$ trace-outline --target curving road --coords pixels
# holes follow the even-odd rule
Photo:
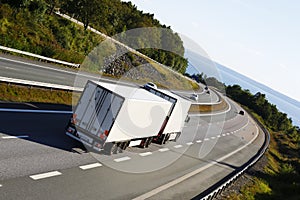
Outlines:
[[[85,85],[86,81],[91,79],[93,80],[112,81],[116,81],[113,79],[105,78],[81,71],[79,73],[75,70],[60,67],[53,64],[49,64],[42,62],[34,61],[27,59],[9,55],[0,54],[0,65],[1,77],[6,77],[18,79],[48,83],[61,85],[81,87]],[[202,103],[215,103],[219,101],[218,95],[215,92],[211,91],[210,95],[204,92],[198,93],[199,97],[198,101],[191,100],[195,103],[199,102]],[[185,98],[189,98],[194,91],[188,92],[174,91]]]
[[[68,121],[70,108],[65,112],[44,113],[40,112],[12,112],[1,108],[42,109],[52,109],[49,105],[11,104],[0,104],[0,187],[1,199],[191,199],[227,175],[247,161],[256,153],[263,143],[264,136],[247,113],[243,116],[236,113],[242,109],[236,104],[228,99],[231,109],[225,112],[202,116],[193,116],[186,125],[181,136],[177,142],[170,142],[163,146],[152,144],[148,149],[131,148],[120,154],[108,156],[85,152],[84,147],[64,134],[64,128]],[[73,85],[76,72],[72,70],[59,68],[55,66],[33,61],[28,61],[14,57],[0,55],[0,62],[1,76],[67,85]],[[218,102],[218,97],[214,94],[206,96],[203,92],[198,99],[202,102]],[[82,77],[82,81],[92,78],[89,73]]]
[[[153,144],[149,149],[132,148],[120,154],[108,156],[82,152],[76,153],[72,149],[83,149],[82,145],[65,136],[64,129],[70,114],[13,113],[0,111],[0,183],[1,199],[8,199],[135,199],[188,199],[196,196],[217,181],[228,174],[248,160],[260,147],[264,138],[248,115],[242,116],[235,112],[240,109],[237,105],[231,102],[232,109],[228,112],[220,115],[201,117],[192,117],[189,123],[187,123],[178,142],[170,142],[163,146]]]

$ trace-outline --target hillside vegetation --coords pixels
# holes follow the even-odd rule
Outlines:
[[[184,50],[183,44],[178,34],[173,32],[170,27],[161,24],[155,19],[153,14],[144,13],[138,10],[137,7],[129,3],[118,0],[68,0],[64,1],[60,0],[0,0],[0,45],[14,48],[58,59],[76,63],[81,63],[84,59],[103,39],[99,36],[87,30],[87,26],[90,25],[104,33],[111,36],[130,29],[144,27],[157,27],[165,29],[167,34],[162,35],[159,31],[151,35],[151,42],[156,43],[156,49],[143,48],[138,50],[163,64],[172,68],[184,74],[187,64],[187,60],[183,58]],[[84,23],[84,29],[67,20],[61,18],[54,14],[55,9],[65,13],[76,18]],[[143,34],[140,37],[133,40],[137,41],[141,47],[148,47]],[[160,50],[158,49],[169,49],[169,51]]]
[[[202,83],[216,88],[223,92],[232,99],[240,104],[266,127],[270,133],[271,139],[269,149],[265,155],[265,160],[259,161],[259,166],[254,166],[254,170],[252,168],[247,176],[248,182],[245,184],[244,180],[238,180],[236,184],[238,186],[231,186],[235,189],[229,189],[232,193],[225,191],[226,198],[232,200],[252,200],[256,199],[261,200],[270,199],[274,200],[291,199],[299,200],[300,194],[300,128],[293,125],[292,119],[288,118],[287,114],[280,112],[275,105],[271,104],[266,98],[266,95],[259,92],[255,94],[251,94],[249,90],[244,90],[238,85],[227,86],[223,83],[219,82],[215,77],[207,77],[204,73],[200,74],[187,75]],[[224,199],[220,195],[217,199]]]
[[[239,194],[231,194],[228,199],[235,199],[239,200],[248,199],[257,199],[261,200],[268,199],[299,199],[300,193],[300,131],[299,127],[293,126],[292,121],[286,114],[278,111],[277,107],[266,100],[265,95],[258,92],[254,96],[247,90],[242,90],[240,86],[235,85],[226,87],[227,96],[228,94],[231,98],[249,108],[251,112],[255,113],[257,119],[259,119],[268,129],[271,135],[271,140],[269,150],[265,155],[267,159],[264,167],[253,172],[251,181],[240,189]]]

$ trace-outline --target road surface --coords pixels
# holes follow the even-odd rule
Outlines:
[[[231,102],[231,110],[226,113],[212,116],[194,117],[187,123],[180,138],[177,142],[170,142],[163,146],[153,144],[147,149],[131,148],[123,153],[110,156],[100,155],[92,153],[80,152],[80,149],[84,149],[81,144],[64,135],[64,129],[70,114],[58,114],[22,113],[0,112],[0,144],[1,148],[0,155],[0,190],[2,199],[147,199],[189,199],[197,195],[247,161],[254,155],[263,143],[264,136],[248,115],[238,115],[237,111],[241,109],[235,104]]]

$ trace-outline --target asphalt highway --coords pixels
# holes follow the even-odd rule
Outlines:
[[[82,71],[79,72],[73,69],[65,68],[52,64],[41,62],[31,60],[10,55],[0,54],[0,65],[1,77],[5,77],[25,80],[62,85],[80,87],[84,87],[87,80],[117,81],[112,79],[94,74],[89,73]],[[197,102],[189,98],[195,91],[185,92],[175,91],[175,92],[189,99],[195,103],[214,103],[220,101],[216,93],[212,91],[208,95],[205,91],[201,92],[198,92],[199,97]]]
[[[169,142],[164,145],[151,144],[149,148],[144,149],[132,147],[121,153],[110,156],[87,152],[82,144],[65,135],[64,129],[70,116],[71,108],[62,105],[36,104],[25,103],[21,104],[0,104],[0,199],[87,199],[188,199],[193,198],[240,166],[251,158],[263,144],[264,136],[247,114],[243,115],[237,114],[242,108],[227,98],[230,110],[208,114],[192,115],[190,121],[186,123],[180,138],[177,142]],[[0,61],[1,76],[12,78],[73,86],[75,80],[82,85],[89,79],[97,80],[100,78],[93,74],[83,73],[78,74],[75,70],[59,67],[54,65],[12,56],[0,54]],[[220,100],[218,95],[212,91],[209,95],[204,91],[198,93],[199,99],[193,103],[216,103]],[[183,92],[175,91],[188,99],[193,92]],[[18,109],[24,109],[20,113]]]
[[[247,115],[241,116],[236,112],[241,109],[231,101],[231,110],[222,114],[202,117],[194,117],[186,124],[180,139],[176,142],[170,142],[162,146],[153,144],[147,149],[132,147],[122,153],[110,156],[84,152],[84,147],[64,134],[64,128],[69,118],[69,114],[13,113],[0,111],[0,187],[1,199],[145,199],[189,199],[197,195],[247,161],[251,156],[255,154],[262,144],[264,138],[252,120]]]

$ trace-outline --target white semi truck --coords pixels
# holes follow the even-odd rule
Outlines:
[[[137,88],[130,86],[92,81],[88,81],[70,120],[66,128],[66,134],[71,137],[81,142],[87,147],[99,151],[103,151],[108,154],[120,152],[130,146],[134,146],[147,147],[153,141],[162,144],[169,140],[176,140],[181,133],[190,105],[189,101],[183,99],[169,92],[152,88],[151,89],[141,87]]]

